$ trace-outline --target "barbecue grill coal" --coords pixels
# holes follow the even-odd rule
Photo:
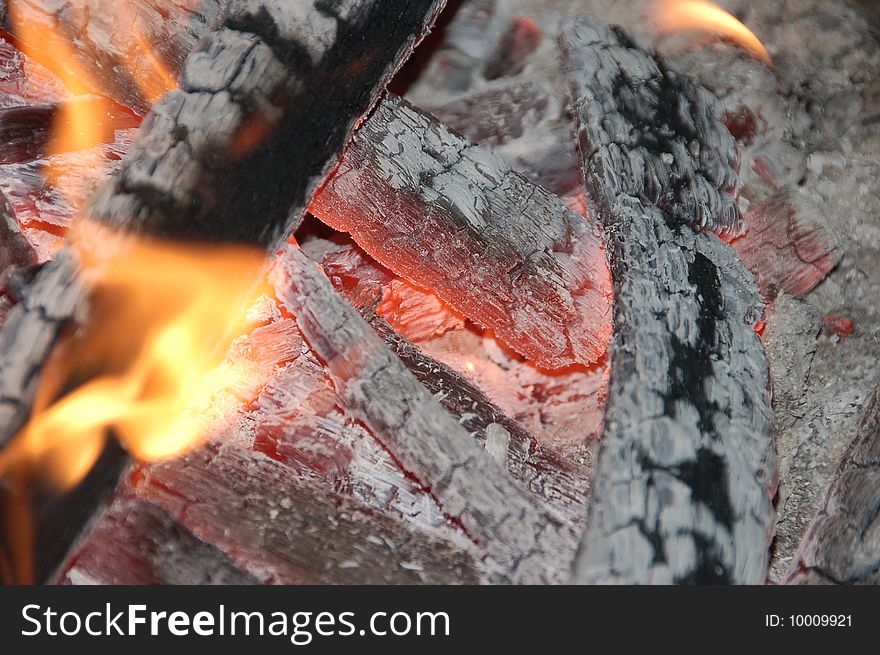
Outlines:
[[[861,4],[776,0],[756,8],[741,0],[720,3],[752,29],[770,54],[693,31],[671,33],[660,12],[675,4],[635,0],[370,0],[270,3],[259,0],[8,2],[0,2],[0,193],[0,571],[7,582],[91,583],[876,583],[876,502],[878,299],[876,240],[879,47]],[[72,398],[103,409],[111,397],[77,396],[107,380],[124,389],[145,345],[127,333],[132,348],[102,361],[88,346],[111,327],[106,298],[134,307],[152,296],[136,286],[109,297],[104,277],[124,251],[133,270],[155,240],[190,257],[206,271],[224,246],[245,244],[266,260],[266,286],[254,279],[248,307],[237,334],[217,338],[222,385],[210,388],[197,442],[168,449],[132,442],[130,421],[114,410],[96,432],[71,432],[79,450],[35,442],[36,424]],[[138,386],[141,396],[188,363],[184,349],[173,366]],[[193,333],[211,342],[215,326],[201,325]],[[88,465],[57,469],[81,453]]]

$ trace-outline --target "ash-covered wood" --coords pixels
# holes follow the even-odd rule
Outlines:
[[[736,192],[738,156],[734,139],[721,121],[721,105],[709,90],[669,69],[658,56],[617,27],[602,28],[575,34],[569,29],[565,35],[569,72],[581,74],[572,96],[580,124],[580,146],[585,159],[587,180],[594,176],[610,183],[593,189],[593,203],[613,206],[619,194],[632,195],[647,204],[662,207],[671,222],[738,235],[744,226],[733,196]]]
[[[761,310],[760,297],[752,279],[729,248],[711,234],[694,232],[690,225],[738,229],[739,214],[725,190],[735,187],[732,141],[719,121],[711,93],[665,70],[653,54],[636,46],[621,30],[584,18],[565,24],[561,42],[578,122],[589,209],[606,226],[615,291],[614,332],[606,423],[589,512],[574,579],[583,583],[762,583],[766,578],[776,479],[766,358],[754,327]]]
[[[803,538],[785,576],[785,584],[880,584],[880,481],[880,386],[877,386],[865,406],[858,432],[831,481],[823,502]]]
[[[234,0],[184,63],[179,88],[155,104],[120,172],[94,200],[89,215],[125,226],[136,216],[139,229],[163,236],[239,240],[269,244],[283,229],[298,224],[314,190],[335,165],[354,128],[433,21],[443,0],[396,0],[392,3],[366,0],[337,5],[320,0],[292,3],[267,3],[260,0]]]
[[[561,518],[566,526],[577,526],[583,522],[583,516],[590,490],[590,478],[588,469],[561,456],[551,449],[541,445],[521,424],[511,419],[478,388],[453,369],[423,353],[417,346],[396,334],[384,320],[374,316],[370,323],[392,351],[406,367],[437,399],[442,407],[459,421],[496,460],[503,467],[527,490],[537,496]]]
[[[398,98],[387,97],[358,131],[336,172],[312,203],[311,212],[335,228],[351,233],[357,243],[382,264],[417,285],[431,289],[449,305],[476,322],[493,329],[504,342],[536,362],[551,368],[577,363],[591,364],[603,356],[610,333],[610,284],[602,245],[593,227],[549,192],[527,181],[500,158],[466,140]]]
[[[403,519],[381,512],[257,452],[225,447],[204,449],[172,462],[148,466],[136,472],[84,545],[67,566],[62,579],[71,582],[140,582],[139,577],[147,575],[178,584],[194,580],[221,582],[244,580],[280,584],[354,584],[477,583],[483,575],[479,561],[465,547],[445,541],[441,534],[417,531]],[[135,554],[137,565],[133,570],[105,560],[119,551]],[[146,526],[126,513],[132,509],[147,517]],[[162,530],[149,533],[151,523]]]
[[[301,332],[319,357],[326,363],[345,409],[364,422],[407,471],[435,495],[445,514],[481,545],[492,580],[500,582],[544,582],[562,580],[573,544],[557,519],[521,490],[505,472],[436,401],[436,400],[388,349],[357,311],[340,297],[315,264],[293,245],[281,259],[273,274],[282,300],[296,315]]]
[[[71,89],[74,93],[97,92],[112,98],[143,115],[148,112],[155,97],[169,81],[162,81],[163,72],[170,74],[180,69],[185,58],[206,31],[209,24],[216,20],[227,0],[126,0],[122,3],[103,0],[76,0],[69,2],[38,0],[0,0],[0,20],[4,29],[13,35],[43,65],[67,79],[79,81],[83,87]],[[44,36],[49,29],[55,30],[56,39],[67,39],[76,46],[59,51],[52,39],[34,41],[33,37],[39,34]],[[72,52],[76,60],[70,62],[63,53]],[[88,73],[88,81],[78,74],[81,69]]]

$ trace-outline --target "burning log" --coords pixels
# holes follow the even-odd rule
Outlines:
[[[729,248],[712,235],[693,231],[690,226],[739,232],[740,218],[733,199],[725,192],[736,188],[735,151],[732,138],[719,121],[719,106],[710,92],[670,72],[650,50],[639,46],[620,29],[582,18],[565,25],[561,42],[576,111],[590,214],[600,219],[608,232],[611,268],[615,287],[614,332],[606,422],[588,518],[574,577],[577,582],[656,583],[762,583],[767,575],[769,537],[775,520],[771,500],[776,482],[766,359],[754,327],[760,315],[760,298],[752,279]]]
[[[785,584],[880,584],[880,507],[877,502],[880,497],[880,386],[878,384],[865,407],[856,437],[849,447],[832,479],[819,511],[805,534],[785,576]]]
[[[354,308],[337,295],[329,281],[298,248],[290,247],[273,274],[285,304],[296,313],[298,324],[308,342],[327,365],[346,410],[364,422],[402,465],[436,496],[446,514],[484,548],[492,580],[512,582],[543,582],[559,580],[572,545],[559,521],[524,493],[448,413],[389,350]]]
[[[553,368],[575,363],[591,364],[603,357],[610,332],[610,284],[601,242],[591,226],[550,193],[528,182],[498,157],[459,136],[398,98],[388,97],[358,131],[335,174],[312,203],[311,211],[334,228],[349,232],[366,251],[384,265],[419,286],[431,289],[454,309],[481,324],[492,328],[508,345],[542,365]]]
[[[354,127],[431,24],[443,0],[403,0],[391,9],[387,3],[363,0],[334,11],[322,2],[269,5],[259,0],[235,0],[186,61],[179,90],[172,91],[155,105],[119,172],[94,199],[86,215],[132,231],[172,237],[219,241],[244,241],[269,246],[283,230],[297,226],[317,185],[333,169]],[[77,257],[70,251],[61,254],[40,273],[24,302],[12,310],[0,335],[0,369],[4,370],[0,392],[1,446],[19,431],[28,416],[45,361],[65,326],[84,305],[86,290],[77,284]],[[345,78],[344,86],[333,82]]]

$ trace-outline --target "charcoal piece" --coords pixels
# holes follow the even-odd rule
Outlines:
[[[772,436],[767,361],[754,327],[762,310],[756,286],[731,249],[711,234],[694,232],[690,225],[733,226],[733,205],[718,200],[727,197],[719,188],[735,186],[725,149],[700,147],[701,163],[692,158],[683,135],[692,128],[723,146],[722,130],[709,110],[717,105],[709,93],[663,69],[650,52],[638,48],[620,29],[582,18],[565,25],[561,41],[579,127],[590,215],[600,218],[608,234],[611,269],[615,287],[614,333],[604,435],[597,465],[587,524],[575,569],[575,581],[582,583],[762,583],[766,578],[774,513],[771,501],[777,478]],[[669,107],[692,108],[674,121],[658,113],[659,98]],[[673,183],[682,174],[699,176],[680,188]],[[641,116],[636,139],[622,138]]]
[[[363,421],[407,471],[434,494],[445,513],[484,549],[484,558],[492,581],[528,583],[560,581],[567,569],[572,545],[558,519],[522,490],[441,406],[384,344],[357,311],[340,297],[315,263],[293,245],[279,260],[272,276],[281,301],[294,313],[303,335],[328,368],[346,411]]]
[[[36,254],[22,233],[14,212],[5,196],[0,192],[0,295],[4,294],[4,288],[15,270],[32,265],[36,263]]]
[[[823,280],[837,264],[840,258],[839,248],[835,237],[817,220],[808,220],[791,195],[781,191],[767,200],[754,204],[745,215],[749,231],[731,243],[738,256],[752,273],[764,297],[772,300],[781,290],[795,297],[801,297]]]
[[[816,515],[806,532],[784,578],[786,584],[880,584],[880,471],[880,385],[877,385],[865,406],[857,433],[832,478],[829,487]]]
[[[258,584],[259,580],[236,566],[230,557],[214,546],[200,540],[163,509],[121,493],[103,514],[83,545],[78,548],[75,557],[59,575],[59,582],[66,584],[118,584],[139,585],[167,584],[190,585],[215,584]]]
[[[719,101],[708,89],[668,69],[664,61],[646,46],[640,44],[618,27],[591,27],[574,31],[569,29],[564,36],[568,70],[577,77],[572,92],[573,103],[578,109],[580,148],[586,160],[585,171],[592,205],[612,206],[621,194],[635,196],[646,204],[661,207],[669,222],[738,235],[743,231],[743,223],[736,204],[738,157],[735,141],[721,121],[722,110]]]
[[[55,130],[71,130],[70,126],[58,121],[59,116],[70,116],[64,112],[59,114],[60,104],[33,106],[19,106],[0,109],[0,164],[23,163],[39,159],[47,155],[52,143],[51,138]],[[75,111],[86,111],[92,114],[100,112],[102,120],[92,135],[93,141],[87,144],[84,142],[77,145],[87,147],[113,143],[116,137],[115,130],[135,128],[139,123],[137,117],[108,99],[90,96],[72,101],[67,107],[75,103],[80,105],[89,104],[93,106],[84,110],[80,107]],[[63,151],[59,146],[53,155]]]
[[[576,363],[591,364],[603,356],[610,333],[610,283],[602,245],[593,227],[552,194],[530,183],[490,152],[466,140],[398,98],[387,97],[360,128],[335,173],[312,202],[311,212],[333,227],[351,233],[357,243],[382,264],[417,286],[431,289],[452,308],[481,325],[492,328],[505,343],[541,365],[554,368]]]
[[[496,0],[452,0],[425,48],[418,52],[403,71],[404,85],[412,84],[405,92],[418,104],[431,101],[440,96],[447,97],[457,95],[470,89],[479,78],[481,69],[502,29],[504,17],[503,3]],[[402,80],[394,80],[398,85]]]

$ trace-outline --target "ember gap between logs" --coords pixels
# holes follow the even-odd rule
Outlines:
[[[0,5],[0,565],[4,583],[398,583],[843,584],[880,582],[880,402],[874,381],[878,373],[877,156],[880,139],[880,13],[863,2],[638,0],[316,0],[283,4],[254,0],[4,1]]]

